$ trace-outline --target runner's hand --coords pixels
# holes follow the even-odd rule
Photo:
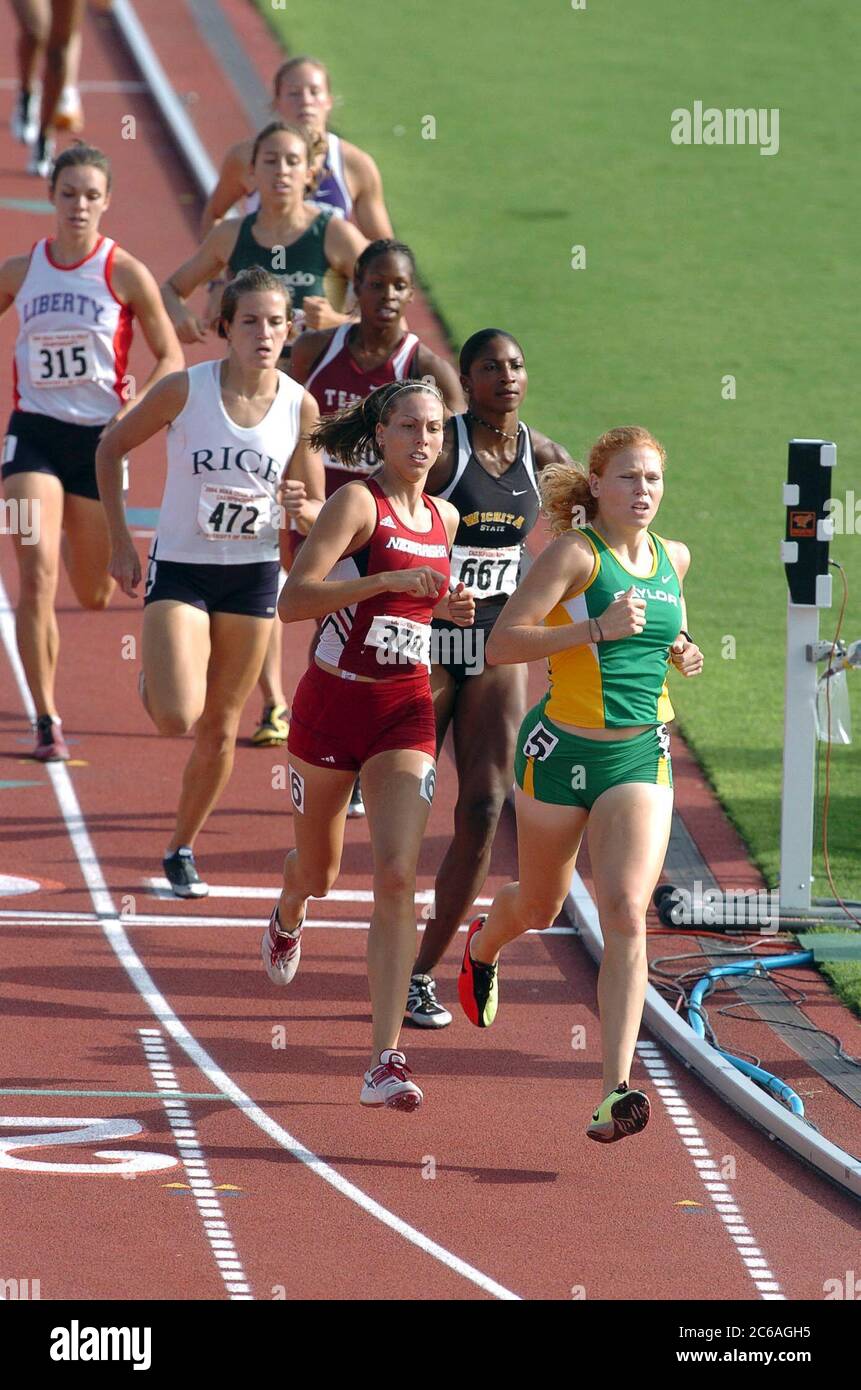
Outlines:
[[[336,311],[324,296],[305,296],[302,302],[302,311],[305,316],[305,325],[307,329],[318,331],[338,326],[343,320],[343,316]]]
[[[175,330],[180,341],[188,345],[204,341],[209,330],[209,325],[206,319],[200,319],[189,310],[185,308],[180,316],[179,313],[174,321]]]
[[[462,627],[470,626],[474,623],[475,611],[475,600],[473,592],[465,588],[463,583],[459,582],[454,590],[448,594],[448,613],[451,621]]]
[[[124,593],[130,597],[137,597],[137,587],[141,581],[141,564],[134,544],[129,536],[113,547],[109,568],[109,572]]]
[[[703,653],[695,643],[689,641],[684,637],[680,635],[670,648],[670,659],[674,667],[685,677],[694,677],[702,672],[704,661]]]
[[[414,568],[388,572],[381,577],[385,580],[384,590],[389,592],[404,593],[414,597],[427,597],[436,598],[446,582],[443,576],[436,570],[429,566],[421,566]]]
[[[600,625],[604,640],[616,640],[642,632],[646,622],[646,602],[636,595],[635,589],[632,585],[626,592],[607,607],[597,620]]]
[[[299,518],[303,513],[307,499],[305,483],[300,480],[285,479],[279,487],[279,502],[288,516]]]

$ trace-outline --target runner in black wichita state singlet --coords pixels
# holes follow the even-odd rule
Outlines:
[[[527,707],[527,671],[525,665],[484,667],[484,643],[519,577],[523,545],[540,512],[536,474],[549,461],[570,461],[566,449],[519,422],[518,411],[528,385],[522,350],[510,333],[486,328],[473,335],[460,350],[459,370],[470,409],[447,422],[443,452],[429,475],[427,491],[452,501],[461,515],[452,553],[452,581],[460,580],[476,595],[475,629],[458,633],[445,623],[435,623],[432,680],[439,750],[450,723],[453,729],[458,791],[453,838],[437,873],[433,915],[427,923],[412,978],[406,1018],[415,1025],[429,1028],[446,1026],[452,1015],[437,1002],[432,973],[485,882],[501,807],[511,783],[516,737]]]

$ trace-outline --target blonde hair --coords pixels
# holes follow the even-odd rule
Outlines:
[[[591,492],[589,476],[593,473],[600,477],[613,457],[627,448],[645,446],[653,448],[660,456],[662,469],[665,465],[666,453],[663,447],[648,430],[640,426],[625,426],[612,429],[601,435],[590,450],[586,467],[576,462],[547,464],[538,475],[542,510],[554,535],[559,536],[582,525],[583,521],[575,519],[577,512],[587,521],[594,519],[598,509],[598,500]]]

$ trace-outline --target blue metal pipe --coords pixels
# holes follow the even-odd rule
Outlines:
[[[810,964],[815,959],[812,950],[777,956],[751,958],[712,968],[692,989],[689,1000],[688,1020],[695,1034],[705,1038],[702,1002],[712,990],[716,979],[731,975],[744,974]],[[743,1073],[760,1084],[777,1098],[787,1104],[793,1113],[800,1116],[804,1115],[803,1102],[793,1089],[774,1075],[761,1068],[718,1047],[720,1053]]]

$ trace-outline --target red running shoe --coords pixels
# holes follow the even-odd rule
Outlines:
[[[63,736],[61,721],[48,714],[36,718],[36,745],[32,755],[34,759],[42,762],[70,760],[70,752]]]

